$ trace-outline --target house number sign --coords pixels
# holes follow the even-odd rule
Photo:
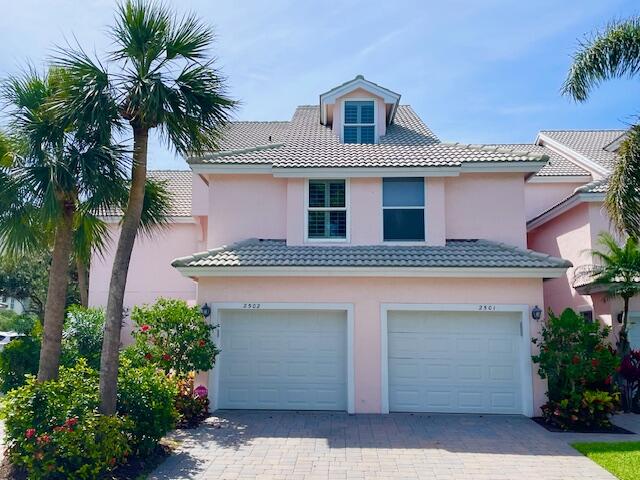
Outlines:
[[[244,303],[242,307],[244,309],[259,309],[261,308],[261,304],[259,303]]]
[[[482,304],[478,305],[478,311],[496,311],[496,305],[486,304]]]

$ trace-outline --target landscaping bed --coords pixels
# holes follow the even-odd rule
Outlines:
[[[637,480],[640,476],[640,442],[594,442],[590,443],[573,443],[572,447],[614,475],[621,480]]]
[[[596,426],[592,427],[580,427],[569,429],[560,429],[558,426],[548,422],[544,417],[534,417],[530,419],[550,432],[571,433],[584,433],[607,434],[628,434],[632,435],[636,434],[633,432],[613,424],[608,427],[600,427]]]

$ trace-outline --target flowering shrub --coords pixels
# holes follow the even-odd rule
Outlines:
[[[177,383],[175,379],[166,375],[161,371],[150,365],[142,367],[134,368],[128,360],[122,359],[119,371],[117,413],[132,422],[129,430],[132,450],[138,455],[145,456],[153,452],[160,439],[175,426],[178,416],[174,405],[177,393]]]
[[[119,417],[102,416],[97,413],[98,400],[97,374],[82,359],[74,368],[61,368],[58,380],[40,383],[30,376],[25,385],[9,392],[4,399],[2,413],[4,417],[9,456],[13,464],[28,469],[29,478],[41,479],[92,479],[121,461],[129,451],[127,432],[132,429],[130,422]]]
[[[176,398],[176,408],[179,414],[179,425],[188,428],[196,426],[209,415],[209,401],[205,393],[201,394],[194,387],[195,374],[191,373],[186,378],[179,381],[178,386],[178,394]]]
[[[543,414],[547,421],[564,429],[609,426],[609,416],[617,408],[619,397],[613,378],[619,365],[619,360],[615,352],[606,342],[610,331],[596,323],[588,323],[583,316],[567,308],[559,317],[550,312],[547,324],[543,326],[540,338],[532,341],[540,347],[539,353],[533,356],[533,361],[538,364],[540,376],[548,381],[548,402],[543,408]]]
[[[621,377],[624,381],[625,398],[626,408],[636,411],[640,410],[640,406],[638,405],[640,402],[640,350],[631,350],[623,359],[621,363],[619,372]]]
[[[131,317],[137,326],[133,333],[136,342],[127,355],[133,355],[147,363],[159,366],[167,373],[171,371],[182,377],[193,371],[206,371],[211,369],[219,352],[211,338],[214,327],[206,322],[198,307],[189,307],[185,301],[181,300],[160,299],[153,305],[148,305],[133,308]]]

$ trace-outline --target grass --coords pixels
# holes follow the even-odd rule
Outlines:
[[[595,442],[591,443],[573,443],[571,446],[604,468],[621,480],[638,480],[640,477],[640,442]]]

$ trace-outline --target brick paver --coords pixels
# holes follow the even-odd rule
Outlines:
[[[349,415],[340,413],[254,412],[217,412],[198,429],[176,432],[174,438],[181,442],[178,450],[151,475],[149,479],[275,479],[294,480],[329,479],[365,479],[506,480],[510,479],[529,480],[613,479],[614,477],[569,446],[571,441],[620,440],[638,440],[638,435],[551,434],[527,418],[518,416],[399,414],[383,415]]]

